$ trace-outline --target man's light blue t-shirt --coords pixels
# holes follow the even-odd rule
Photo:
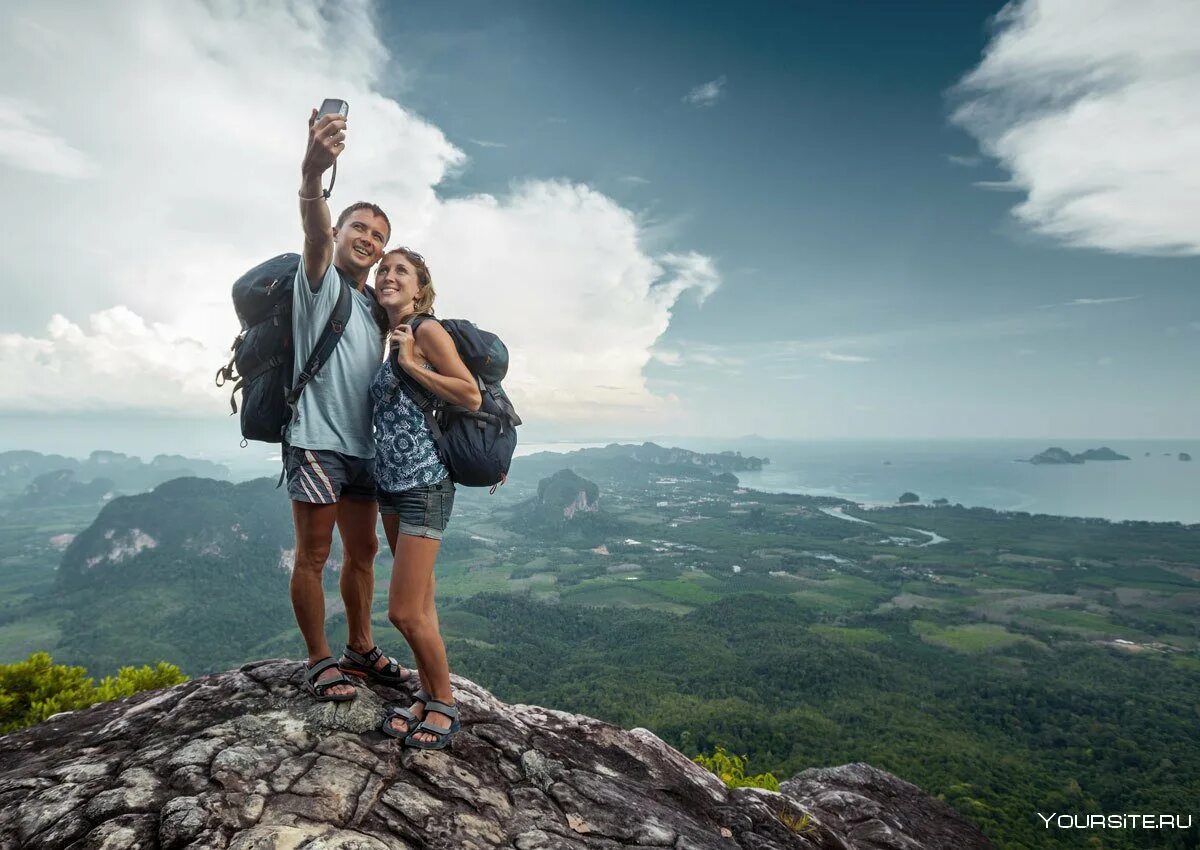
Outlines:
[[[314,379],[309,382],[299,398],[299,419],[289,427],[288,440],[291,445],[316,450],[330,450],[361,458],[374,458],[370,386],[382,358],[382,334],[372,315],[370,295],[351,288],[353,303],[350,318],[339,342],[329,359]],[[316,293],[311,290],[302,261],[298,270],[293,293],[293,333],[295,349],[294,382],[332,314],[342,283],[337,270],[331,263]]]

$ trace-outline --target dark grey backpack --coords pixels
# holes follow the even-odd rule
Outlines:
[[[352,310],[351,281],[338,269],[342,284],[334,309],[312,352],[293,387],[294,349],[292,333],[292,292],[301,257],[293,252],[270,259],[247,272],[234,283],[232,291],[233,304],[242,328],[232,344],[230,362],[216,372],[216,385],[235,382],[230,399],[231,415],[239,412],[235,394],[242,392],[240,424],[244,440],[283,443],[287,428],[295,417],[299,399],[307,383],[319,372],[337,346]]]
[[[523,423],[499,382],[507,375],[508,355],[506,345],[494,334],[480,329],[467,320],[441,320],[441,324],[451,337],[461,358],[478,383],[482,398],[481,410],[474,411],[442,401],[415,382],[402,369],[394,352],[390,359],[391,368],[402,388],[421,410],[435,441],[439,458],[456,484],[474,487],[498,485],[508,472],[517,442],[516,427]],[[437,320],[430,316],[417,316],[410,322],[414,335],[419,324],[427,320]]]

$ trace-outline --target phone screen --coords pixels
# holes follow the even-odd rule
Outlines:
[[[318,112],[318,118],[326,115],[335,114],[339,114],[345,117],[348,115],[348,102],[338,99],[324,99]]]

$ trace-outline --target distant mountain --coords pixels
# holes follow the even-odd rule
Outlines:
[[[655,486],[666,478],[709,481],[714,479],[735,488],[738,482],[734,473],[761,470],[770,459],[744,455],[734,451],[703,453],[680,448],[668,448],[649,442],[638,445],[613,443],[601,448],[588,448],[565,453],[540,452],[519,458],[514,462],[514,478],[529,480],[549,476],[565,466],[603,486]]]
[[[538,486],[537,507],[549,517],[572,520],[577,512],[598,510],[599,488],[596,484],[581,477],[569,469],[563,469],[553,475],[540,481]]]
[[[171,479],[148,493],[115,498],[103,507],[93,524],[75,537],[62,556],[54,592],[72,612],[56,654],[94,669],[109,670],[119,666],[171,659],[192,673],[226,666],[247,657],[251,647],[293,626],[288,589],[294,546],[288,503],[269,478],[236,484],[197,478]]]
[[[69,472],[76,483],[87,484],[98,479],[106,479],[113,493],[133,493],[148,490],[170,479],[188,476],[197,476],[225,480],[230,477],[230,470],[222,464],[176,455],[157,455],[148,464],[135,456],[109,451],[94,451],[84,460],[58,455],[47,455],[31,451],[0,451],[0,497],[22,495],[35,480],[48,473]]]
[[[600,510],[600,487],[595,483],[582,477],[570,469],[561,469],[539,482],[536,496],[517,505],[510,516],[508,526],[520,533],[543,539],[578,538],[583,541],[602,542],[606,535],[614,533],[618,525],[612,517]]]
[[[61,469],[40,474],[28,485],[16,501],[23,507],[82,505],[97,505],[115,496],[115,483],[109,478],[99,477],[87,482],[80,482],[72,470]]]
[[[1118,453],[1108,447],[1089,449],[1077,454],[1073,454],[1060,447],[1051,447],[1029,459],[1030,463],[1042,465],[1081,464],[1087,461],[1128,461],[1129,457]]]
[[[1180,452],[1178,455],[1178,460],[1187,462],[1193,460],[1190,454],[1186,452]]]

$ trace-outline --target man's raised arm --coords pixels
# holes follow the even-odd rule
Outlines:
[[[302,166],[302,180],[299,192],[301,217],[304,234],[303,265],[312,292],[318,291],[333,257],[334,244],[330,212],[323,194],[322,181],[324,173],[331,167],[345,147],[346,118],[338,114],[322,116],[319,120],[315,108],[309,118],[309,140]]]

